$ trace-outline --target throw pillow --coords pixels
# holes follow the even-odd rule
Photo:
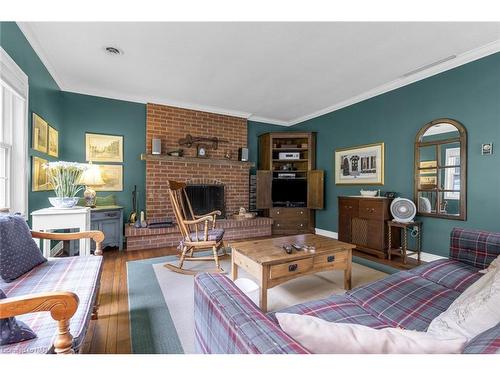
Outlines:
[[[433,320],[429,326],[427,332],[447,338],[458,337],[466,337],[469,341],[476,336],[494,326],[500,322],[500,268],[493,268],[469,287],[450,305],[448,309],[435,318]]]
[[[46,261],[32,237],[28,226],[23,217],[19,215],[0,215],[0,277],[7,282],[11,282],[40,264]]]
[[[8,345],[35,338],[37,337],[35,333],[23,322],[15,319],[17,318],[11,317],[13,318],[8,318],[0,319],[0,345]],[[0,299],[6,298],[6,296],[0,288]]]
[[[466,342],[464,338],[445,340],[433,336],[425,332],[420,332],[395,328],[385,328],[378,330],[357,324],[329,322],[313,316],[284,313],[275,313],[282,329],[289,335],[312,353],[333,354],[429,354],[433,353],[446,354],[461,353]]]

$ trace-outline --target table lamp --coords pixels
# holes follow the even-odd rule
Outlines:
[[[84,195],[85,203],[87,207],[95,207],[96,199],[96,191],[92,187],[104,185],[105,183],[102,178],[99,166],[97,165],[93,165],[92,162],[89,162],[89,166],[82,174],[79,183],[86,186],[86,190],[84,191]]]

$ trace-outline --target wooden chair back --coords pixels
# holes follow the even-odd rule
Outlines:
[[[189,225],[184,222],[190,220],[195,220],[195,215],[194,213],[186,191],[187,183],[170,180],[168,182],[169,188],[168,190],[174,213],[176,220],[182,235],[186,239],[190,239],[190,233],[197,231],[196,224],[194,230]]]

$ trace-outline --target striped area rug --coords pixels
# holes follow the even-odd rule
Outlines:
[[[160,353],[167,354],[194,353],[194,324],[193,311],[194,299],[193,276],[179,274],[171,271],[164,267],[165,262],[177,264],[179,258],[175,256],[167,256],[156,258],[127,262],[128,292],[132,352],[146,354]],[[268,291],[268,307],[270,311],[274,311],[303,302],[327,297],[332,294],[343,293],[343,271],[334,271],[305,276],[276,287]],[[374,269],[361,264],[353,263],[353,288],[377,280],[386,276],[386,273]],[[213,268],[213,262],[190,262],[187,266],[198,269]],[[227,258],[221,261],[221,265],[229,274],[231,261]],[[259,294],[255,291],[248,294],[255,302]],[[239,277],[246,279],[250,278],[240,269]],[[359,261],[355,256],[354,261]]]

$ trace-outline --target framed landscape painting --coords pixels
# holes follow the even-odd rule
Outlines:
[[[37,151],[44,152],[42,153],[47,153],[48,149],[48,123],[35,113],[33,113],[32,120],[32,148]]]
[[[338,186],[342,184],[349,185],[384,185],[384,143],[375,143],[377,144],[363,145],[354,147],[338,149],[335,152],[335,182]]]
[[[47,169],[44,168],[44,166],[48,161],[39,157],[33,156],[32,161],[32,191],[36,192],[39,191],[44,191],[53,190],[49,182],[47,173]]]
[[[109,135],[89,133],[86,133],[86,143],[85,147],[86,151],[86,161],[101,162],[123,162],[123,136]]]
[[[105,184],[103,185],[92,187],[97,191],[123,191],[123,165],[113,165],[99,165],[100,172],[103,180]]]
[[[58,131],[51,126],[48,126],[48,155],[55,157],[58,157]]]

